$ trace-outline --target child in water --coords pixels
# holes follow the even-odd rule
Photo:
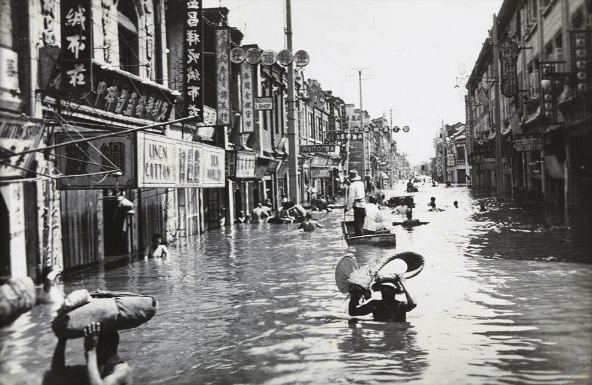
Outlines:
[[[150,245],[146,249],[145,253],[145,257],[160,257],[166,259],[168,252],[166,245],[162,244],[162,236],[158,233],[154,233],[152,236],[152,241]]]

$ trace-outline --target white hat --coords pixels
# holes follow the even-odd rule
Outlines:
[[[358,174],[357,170],[353,169],[349,171],[349,175],[348,179],[351,181],[361,180],[361,179]]]

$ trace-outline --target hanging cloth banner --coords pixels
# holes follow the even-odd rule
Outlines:
[[[197,117],[197,122],[204,122],[204,117],[203,113],[204,105],[203,52],[204,51],[203,40],[203,15],[202,0],[185,1],[186,9],[185,15],[187,19],[184,25],[184,71],[185,97],[187,112],[187,116],[193,116]]]
[[[217,123],[220,125],[230,125],[231,120],[230,101],[230,94],[229,90],[230,86],[230,64],[229,60],[230,40],[230,32],[229,28],[223,27],[215,30],[216,73],[217,101]]]

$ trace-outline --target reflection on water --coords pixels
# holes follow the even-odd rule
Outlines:
[[[120,355],[132,366],[136,384],[171,384],[234,383],[251,384],[334,383],[491,384],[563,384],[590,360],[592,349],[592,265],[577,263],[588,257],[575,231],[538,232],[542,218],[487,199],[488,212],[479,212],[478,203],[465,188],[423,187],[415,195],[414,217],[430,224],[409,229],[392,227],[397,236],[397,250],[361,246],[348,248],[342,238],[339,224],[344,214],[339,210],[318,216],[323,228],[309,234],[296,229],[296,225],[244,224],[181,241],[171,247],[171,258],[141,261],[109,271],[96,270],[68,279],[64,288],[67,293],[80,288],[132,291],[157,296],[160,307],[155,317],[143,326],[121,332]],[[391,253],[410,250],[426,257],[426,268],[407,283],[419,306],[407,315],[408,323],[380,323],[364,317],[352,322],[347,314],[347,299],[335,288],[334,267],[346,253],[354,256],[362,264]],[[42,304],[20,318],[10,327],[0,330],[0,384],[40,384],[50,365],[56,340],[50,328],[52,310]],[[82,339],[68,342],[67,365],[84,365]],[[427,212],[430,196],[434,196],[442,212]],[[389,215],[391,221],[402,221],[402,216]]]

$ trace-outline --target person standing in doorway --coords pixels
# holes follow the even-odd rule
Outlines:
[[[350,170],[348,179],[350,183],[347,193],[346,200],[346,205],[344,209],[346,212],[353,208],[354,214],[354,226],[356,236],[364,235],[363,227],[365,215],[365,191],[364,184],[361,179],[356,170]]]

